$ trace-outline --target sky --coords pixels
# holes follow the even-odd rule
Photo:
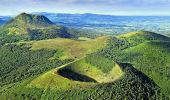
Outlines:
[[[44,12],[63,13],[90,13],[116,15],[160,15],[164,16],[166,15],[170,15],[170,0],[0,0],[0,14],[1,16],[8,15],[16,15],[23,12],[29,13],[36,12]]]

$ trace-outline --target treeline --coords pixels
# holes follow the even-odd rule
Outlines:
[[[49,27],[41,29],[30,29],[28,30],[29,36],[29,40],[39,40],[48,39],[60,37],[61,38],[75,38],[75,36],[74,35],[69,33],[67,28],[63,27],[51,26],[53,27]]]
[[[56,98],[59,100],[65,99],[67,100],[69,99],[74,100],[74,98],[76,98],[80,100],[89,99],[95,100],[96,99],[113,100],[124,100],[122,99],[129,100],[168,100],[168,98],[162,94],[156,84],[152,81],[146,76],[142,73],[133,68],[130,64],[121,64],[125,73],[125,76],[121,79],[113,83],[100,84],[94,87],[86,89],[78,90],[72,90],[64,92],[59,92],[55,95],[60,95],[55,97],[54,97],[51,95],[50,95],[52,99],[52,96],[54,100]]]
[[[91,32],[91,31],[84,29],[83,29],[75,28],[77,29],[73,28],[68,28],[68,33],[73,34],[71,35],[75,35],[75,38],[80,37],[85,37],[94,39],[95,38],[101,35],[101,34]]]
[[[27,88],[22,88],[22,91],[17,91],[17,93],[15,89],[9,92],[13,92],[8,96],[4,96],[7,95],[8,95],[8,91],[7,91],[3,93],[3,97],[7,99],[11,98],[20,99],[31,99],[38,100],[42,99],[43,100],[47,99],[56,100],[75,100],[75,98],[79,100],[83,100],[87,99],[94,100],[98,99],[107,100],[152,100],[168,100],[168,98],[164,95],[163,95],[159,89],[159,88],[155,83],[142,73],[135,69],[129,64],[120,64],[125,73],[124,77],[123,77],[119,80],[112,83],[99,84],[93,87],[88,87],[85,89],[77,89],[64,91],[60,91],[50,90],[48,89],[44,91],[40,89],[32,88],[33,89]],[[1,94],[0,96],[1,98]]]
[[[105,73],[106,73],[112,70],[112,69],[115,65],[114,61],[110,60],[111,59],[106,58],[101,55],[97,53],[94,53],[89,55],[85,58],[85,62],[90,64],[96,67],[101,70]]]
[[[38,40],[51,39],[60,37],[61,38],[65,38],[78,39],[78,37],[85,37],[94,38],[98,36],[94,35],[86,34],[86,33],[81,31],[81,32],[77,29],[69,29],[65,27],[57,26],[50,26],[52,27],[43,28],[27,29],[28,33],[29,34],[23,34],[17,35],[14,33],[10,33],[9,29],[5,27],[0,27],[0,46],[1,46],[6,43],[11,43],[21,41],[25,41]]]
[[[51,60],[50,58],[54,56],[55,52],[56,53],[58,52],[54,50],[47,50],[43,49],[39,50],[30,50],[30,47],[25,45],[20,45],[20,46],[12,44],[7,44],[9,45],[2,46],[0,49],[0,86],[3,86],[7,84],[14,83],[39,74],[56,67],[64,64],[70,61],[71,60],[61,60],[57,59]]]
[[[1,37],[0,43],[1,45],[5,43],[9,43],[16,42],[22,40],[26,41],[35,40],[41,40],[45,39],[58,38],[58,37],[63,38],[75,38],[74,34],[70,34],[68,31],[68,29],[64,27],[52,26],[53,27],[41,28],[29,29],[29,28],[27,29],[28,33],[29,34],[23,34],[17,35],[14,33],[10,33],[9,29],[5,27],[0,27],[0,39]]]
[[[139,40],[139,38],[136,39],[138,40],[132,39],[134,40],[130,42],[126,42],[129,41],[129,40],[125,38],[124,39],[112,38],[108,43],[107,47],[99,52],[97,53],[118,62],[130,63],[134,65],[135,67],[136,68],[142,72],[143,72],[156,82],[157,85],[161,87],[163,93],[170,97],[170,86],[169,88],[170,80],[170,51],[169,46],[170,48],[170,42],[166,36],[165,41],[162,39],[165,37],[160,37],[158,38],[160,39],[156,40],[154,39],[158,37],[157,37],[149,36],[153,38],[150,40],[145,40],[142,42],[134,42]],[[136,45],[131,45],[131,44],[135,44]]]
[[[25,36],[18,36],[12,35],[8,35],[9,31],[8,29],[0,27],[0,47],[6,43],[11,43],[16,42],[25,38]]]

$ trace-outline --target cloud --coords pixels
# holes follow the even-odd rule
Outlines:
[[[150,11],[150,12],[159,10],[159,12],[164,11],[165,11],[169,12],[170,8],[170,0],[0,0],[0,13],[16,13],[25,11],[28,12],[42,11],[59,12],[91,12],[103,13],[126,12],[146,12]],[[5,12],[4,10],[5,8]]]
[[[6,3],[6,2],[10,3],[11,2],[37,2],[38,3],[39,2],[44,3],[48,2],[52,2],[55,3],[53,2],[58,3],[75,3],[79,2],[86,3],[95,3],[93,2],[98,3],[110,3],[114,4],[119,3],[124,3],[128,2],[133,4],[134,3],[165,3],[170,2],[170,0],[0,0],[1,3]]]
[[[53,4],[51,5],[56,4],[70,4],[74,5],[72,4],[85,5],[89,5],[87,4],[91,5],[93,4],[108,5],[127,5],[125,4],[130,5],[145,5],[160,4],[165,4],[170,3],[170,0],[0,0],[0,5],[5,4],[17,4],[17,3],[25,5],[32,4]]]
[[[160,3],[165,3],[170,2],[170,0],[35,0],[33,1],[44,2],[45,3],[46,2],[61,3],[99,3],[108,4],[109,3],[114,4],[123,3],[127,3],[127,2],[132,4],[141,3],[149,4]],[[10,1],[8,0],[3,0],[6,1]],[[17,0],[13,0],[15,1]]]

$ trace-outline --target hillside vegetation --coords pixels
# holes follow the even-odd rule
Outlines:
[[[52,60],[49,59],[54,56],[55,52],[56,53],[58,52],[54,50],[46,50],[44,49],[33,51],[29,49],[31,48],[24,45],[22,45],[18,46],[14,44],[8,44],[10,45],[5,45],[2,47],[0,49],[0,87],[1,87],[8,84],[18,82],[30,77],[35,76],[46,71],[61,65],[65,63],[71,61],[69,60],[60,60],[58,59]]]
[[[43,99],[41,100],[48,99],[55,99],[60,100],[64,99],[68,100],[73,100],[76,98],[80,100],[89,99],[97,99],[99,98],[108,100],[113,99],[117,100],[124,99],[149,99],[153,100],[158,99],[158,100],[162,99],[164,100],[169,99],[163,95],[160,91],[158,86],[155,83],[142,73],[133,68],[130,64],[120,64],[116,67],[122,68],[120,69],[123,70],[124,74],[119,80],[112,82],[107,83],[89,82],[83,82],[79,80],[74,80],[67,77],[66,76],[64,77],[54,71],[60,70],[60,69],[67,72],[66,70],[63,70],[63,68],[69,69],[76,72],[76,73],[85,74],[87,75],[89,73],[93,74],[95,73],[90,71],[95,71],[96,67],[91,66],[90,69],[92,68],[92,70],[86,71],[82,69],[85,68],[86,64],[81,64],[81,59],[80,61],[62,66],[58,68],[48,72],[34,79],[33,81],[27,80],[14,86],[9,89],[2,92],[0,96],[2,98],[7,99],[11,98],[16,99]],[[85,67],[81,68],[77,66],[76,68],[77,62]],[[77,76],[72,77],[72,78],[79,77],[83,78],[79,75]],[[73,74],[69,70],[69,73],[64,73],[67,74]],[[97,77],[96,74],[95,77]]]
[[[64,26],[54,25],[47,17],[40,15],[35,15],[31,14],[21,13],[21,14],[13,18],[3,25],[3,28],[5,28],[9,31],[5,34],[13,36],[22,36],[21,40],[39,40],[53,38],[60,37],[65,38],[69,38],[74,37],[73,34],[70,34],[67,29],[68,28],[62,27]]]
[[[101,49],[105,47],[107,42],[109,38],[108,36],[104,36],[102,37],[98,37],[98,38],[85,41],[80,41],[76,40],[66,39],[62,38],[52,39],[37,41],[25,42],[20,42],[23,43],[29,44],[31,45],[31,49],[34,50],[45,49],[56,50],[56,49],[60,51],[61,51],[62,55],[60,57],[61,59],[70,58],[74,59],[75,58],[80,58],[85,56],[85,54],[88,54],[96,51]]]
[[[0,28],[0,99],[5,100],[75,100],[75,98],[79,100],[125,100],[168,100],[170,97],[170,54],[170,38],[153,32],[143,31],[133,32],[114,37],[104,36],[94,38],[97,36],[88,36],[80,34],[76,29],[68,29],[62,26],[55,25],[47,18],[45,16],[22,13],[11,20],[1,27]]]
[[[19,83],[13,84],[15,85],[10,84],[2,88],[0,97],[6,99],[42,99],[58,99],[60,100],[65,99],[69,99],[73,100],[76,98],[81,100],[86,99],[96,99],[100,98],[105,99],[133,99],[131,98],[140,99],[153,99],[151,100],[160,99],[164,99],[164,100],[168,99],[160,90],[160,88],[149,78],[143,73],[137,70],[130,64],[113,62],[111,59],[104,57],[97,52],[89,55],[87,57],[80,59],[74,61],[51,70],[51,71],[46,72],[32,78],[31,77],[23,80]],[[107,62],[106,66],[108,66],[110,70],[106,70],[105,65],[106,61]]]
[[[138,36],[139,38],[135,39],[134,36],[134,34],[128,35],[128,37],[123,35],[118,37],[119,38],[112,38],[108,44],[107,48],[101,51],[100,53],[107,57],[119,62],[131,63],[132,64],[140,71],[143,72],[155,82],[160,88],[161,86],[162,92],[163,92],[168,96],[170,96],[170,89],[168,84],[170,83],[169,75],[170,71],[170,66],[169,68],[170,62],[170,50],[169,52],[170,43],[169,38],[164,36],[161,36],[157,34],[151,33],[150,35],[155,39],[147,39],[147,37],[143,39],[140,38],[146,36],[145,35],[145,32],[143,32],[144,36],[140,36],[141,34],[139,31],[139,35],[135,31],[135,37]],[[146,33],[148,37],[148,33],[146,31]],[[133,38],[133,41],[130,40]],[[139,43],[138,40],[141,40]],[[123,39],[121,38],[124,37]],[[131,42],[126,42],[129,41]]]
[[[158,34],[153,32],[145,31],[140,31],[136,32],[132,32],[125,34],[117,36],[117,38],[125,41],[130,45],[132,46],[137,45],[145,41],[157,40],[164,41],[170,41],[170,38],[163,35]]]
[[[21,13],[21,14],[17,16],[14,18],[13,18],[6,23],[5,24],[4,26],[9,27],[17,27],[22,29],[24,27],[41,27],[48,26],[53,24],[53,22],[52,22],[46,17],[42,15],[33,15],[25,13]]]
[[[170,90],[169,86],[170,80],[170,67],[169,69],[170,61],[170,42],[154,41],[150,42],[146,42],[139,45],[135,47],[127,49],[122,52],[122,55],[125,55],[124,57],[122,56],[122,59],[125,61],[131,62],[139,69],[154,80],[163,90],[167,94],[170,96]],[[143,67],[143,66],[147,66],[148,67]],[[137,56],[134,56],[135,55]]]

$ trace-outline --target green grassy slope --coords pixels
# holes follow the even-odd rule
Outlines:
[[[99,38],[91,40],[85,41],[79,41],[68,39],[61,39],[63,38],[40,41],[26,42],[15,43],[11,44],[7,44],[1,47],[0,49],[1,53],[0,52],[1,61],[0,65],[1,77],[0,76],[1,83],[0,81],[1,86],[7,85],[12,83],[19,82],[27,78],[38,75],[49,70],[72,60],[66,59],[69,58],[74,58],[75,55],[78,55],[77,58],[78,59],[85,56],[88,53],[94,52],[100,49],[104,48],[105,44],[109,37],[99,37]],[[38,45],[39,47],[35,46],[40,43],[46,43],[45,49],[43,45]],[[54,76],[56,75],[54,74],[49,73],[47,77]],[[101,44],[95,47],[97,48],[92,48],[98,43],[100,43]],[[67,52],[71,54],[71,57],[68,55],[64,53]],[[57,45],[53,45],[50,43],[53,43]],[[69,56],[65,58],[62,57],[65,56]],[[82,51],[83,48],[86,51]],[[78,51],[74,53],[71,53],[75,51]],[[51,46],[55,46],[53,47],[51,49]],[[66,48],[64,47],[67,46]]]
[[[137,45],[145,41],[155,40],[166,41],[170,41],[170,38],[163,35],[162,35],[155,33],[147,31],[139,31],[135,32],[129,32],[131,33],[123,34],[116,37],[119,39],[124,40],[128,43],[130,44],[128,45],[134,46],[132,45]]]
[[[19,14],[21,15],[16,16],[16,17],[11,19],[11,20],[4,24],[4,27],[7,27],[9,29],[9,33],[7,34],[19,34],[17,35],[22,34],[28,34],[28,30],[32,28],[42,28],[46,26],[49,26],[53,24],[49,19],[44,16],[38,15],[34,15],[23,13]]]
[[[144,36],[147,34],[149,34],[146,32],[147,33],[142,33],[142,36],[139,35],[139,33],[134,32],[134,34],[128,34],[123,37],[123,39],[122,40],[122,36],[118,36],[118,39],[113,38],[108,44],[107,48],[100,53],[107,57],[115,60],[116,61],[121,62],[130,63],[134,65],[134,67],[143,72],[153,80],[154,80],[159,87],[161,87],[163,93],[170,97],[170,89],[168,84],[170,84],[170,76],[169,78],[170,69],[169,64],[170,66],[170,44],[169,37],[167,37],[153,33],[151,34],[149,33],[152,36],[148,36],[154,38],[152,39],[147,39],[149,38]],[[135,39],[134,37],[135,34]],[[137,35],[137,39],[136,37]],[[139,41],[140,39],[140,43]]]
[[[25,27],[35,27],[33,26],[38,27],[48,26],[53,24],[54,23],[50,21],[47,17],[40,15],[33,15],[25,13],[22,13],[20,14],[14,18],[13,18],[9,21],[7,23],[6,22],[4,26],[7,27],[16,27],[20,28]]]
[[[79,74],[87,76],[95,80],[96,82],[101,83],[105,83],[115,81],[115,80],[120,78],[123,74],[122,70],[121,69],[118,64],[113,63],[113,65],[111,65],[111,70],[106,73],[102,72],[102,70],[98,68],[100,68],[99,64],[98,66],[97,66],[87,63],[86,59],[85,59],[78,61],[67,66],[62,69],[59,70],[63,71],[61,70],[67,70],[72,71]],[[74,78],[74,75],[73,76]]]
[[[8,30],[8,35],[22,36],[26,37],[23,39],[32,40],[39,40],[53,38],[59,37],[68,38],[74,37],[73,34],[68,33],[68,29],[62,26],[58,26],[53,24],[47,17],[40,15],[35,15],[23,13],[21,13],[21,14],[12,19],[3,25],[3,28],[7,28]]]
[[[80,100],[89,99],[103,99],[108,100],[112,99],[118,100],[122,99],[149,100],[168,100],[169,88],[168,86],[169,82],[169,43],[169,39],[163,36],[161,37],[157,34],[153,33],[141,32],[126,37],[111,38],[106,47],[106,43],[110,37],[101,37],[94,39],[79,41],[67,39],[51,39],[38,41],[22,42],[11,44],[4,45],[0,49],[1,51],[0,56],[4,62],[2,63],[4,67],[0,67],[0,71],[2,71],[2,80],[0,90],[0,98],[3,98],[3,100],[9,99],[16,100],[31,99],[44,100],[51,99],[64,100],[62,99],[71,100],[75,100],[75,98]],[[73,61],[67,59],[69,58],[76,59]],[[15,66],[18,70],[13,70]],[[6,77],[8,77],[6,82]]]
[[[27,86],[41,88],[49,88],[55,90],[68,90],[72,88],[81,88],[97,84],[98,83],[105,83],[112,82],[120,78],[123,74],[122,70],[121,69],[118,64],[113,63],[112,68],[108,73],[104,73],[96,66],[94,66],[88,63],[86,63],[86,59],[82,58],[82,59],[75,61],[69,64],[64,65],[46,73],[35,79]]]
[[[70,79],[59,76],[54,73],[54,70],[48,72],[36,78],[31,81],[28,79],[23,82],[16,85],[7,90],[5,90],[1,92],[0,97],[6,99],[13,98],[13,100],[22,99],[36,99],[40,100],[53,99],[61,100],[63,99],[70,100],[74,100],[75,98],[80,100],[89,99],[111,99],[119,100],[120,99],[149,99],[153,100],[158,99],[158,100],[162,99],[166,100],[167,99],[159,90],[159,89],[155,83],[142,73],[133,68],[130,64],[119,64],[119,67],[123,70],[124,74],[119,80],[113,82],[105,83],[82,82],[78,81],[70,80]],[[82,72],[78,69],[77,71],[78,66],[74,71]],[[65,66],[60,67],[65,69]],[[74,62],[76,63],[80,63],[79,60],[78,62]],[[73,62],[71,65],[75,65]],[[38,83],[34,83],[35,80]],[[66,65],[66,67],[68,66],[70,65]],[[71,86],[71,89],[70,87],[66,86]],[[82,68],[79,69],[83,70]],[[55,71],[57,70],[56,68]]]
[[[166,94],[170,96],[170,89],[169,85],[170,81],[170,46],[170,42],[158,41],[152,41],[150,42],[146,42],[134,47],[127,49],[122,52],[122,59],[126,62],[130,62],[134,64],[139,70],[143,72],[154,80],[163,90]]]
[[[124,34],[117,36],[117,38],[123,39],[123,38],[127,40],[135,40],[133,41],[138,40],[138,41],[141,40],[161,40],[165,41],[170,40],[169,38],[163,35],[158,34],[153,32],[145,31],[135,31],[137,32],[132,32]]]
[[[59,58],[63,59],[68,58],[72,58],[72,59],[76,58],[80,58],[85,56],[85,55],[96,51],[101,49],[105,47],[107,42],[110,37],[106,36],[102,36],[104,37],[98,37],[98,38],[85,41],[80,41],[69,39],[60,38],[54,39],[43,40],[39,41],[24,42],[22,43],[31,44],[32,48],[30,49],[34,50],[45,49],[56,50],[56,49],[61,51],[64,54]]]
[[[121,64],[121,65],[124,69],[125,74],[120,80],[116,81],[113,83],[100,84],[95,86],[95,87],[79,90],[73,90],[61,92],[59,92],[57,98],[62,98],[74,100],[72,99],[77,98],[81,100],[86,99],[103,99],[108,100],[112,99],[113,100],[128,99],[132,99],[132,98],[136,100],[139,99],[148,99],[152,100],[157,99],[164,99],[166,100],[167,98],[163,96],[160,92],[158,88],[153,82],[140,72],[139,72],[131,67],[131,65],[127,64]]]

